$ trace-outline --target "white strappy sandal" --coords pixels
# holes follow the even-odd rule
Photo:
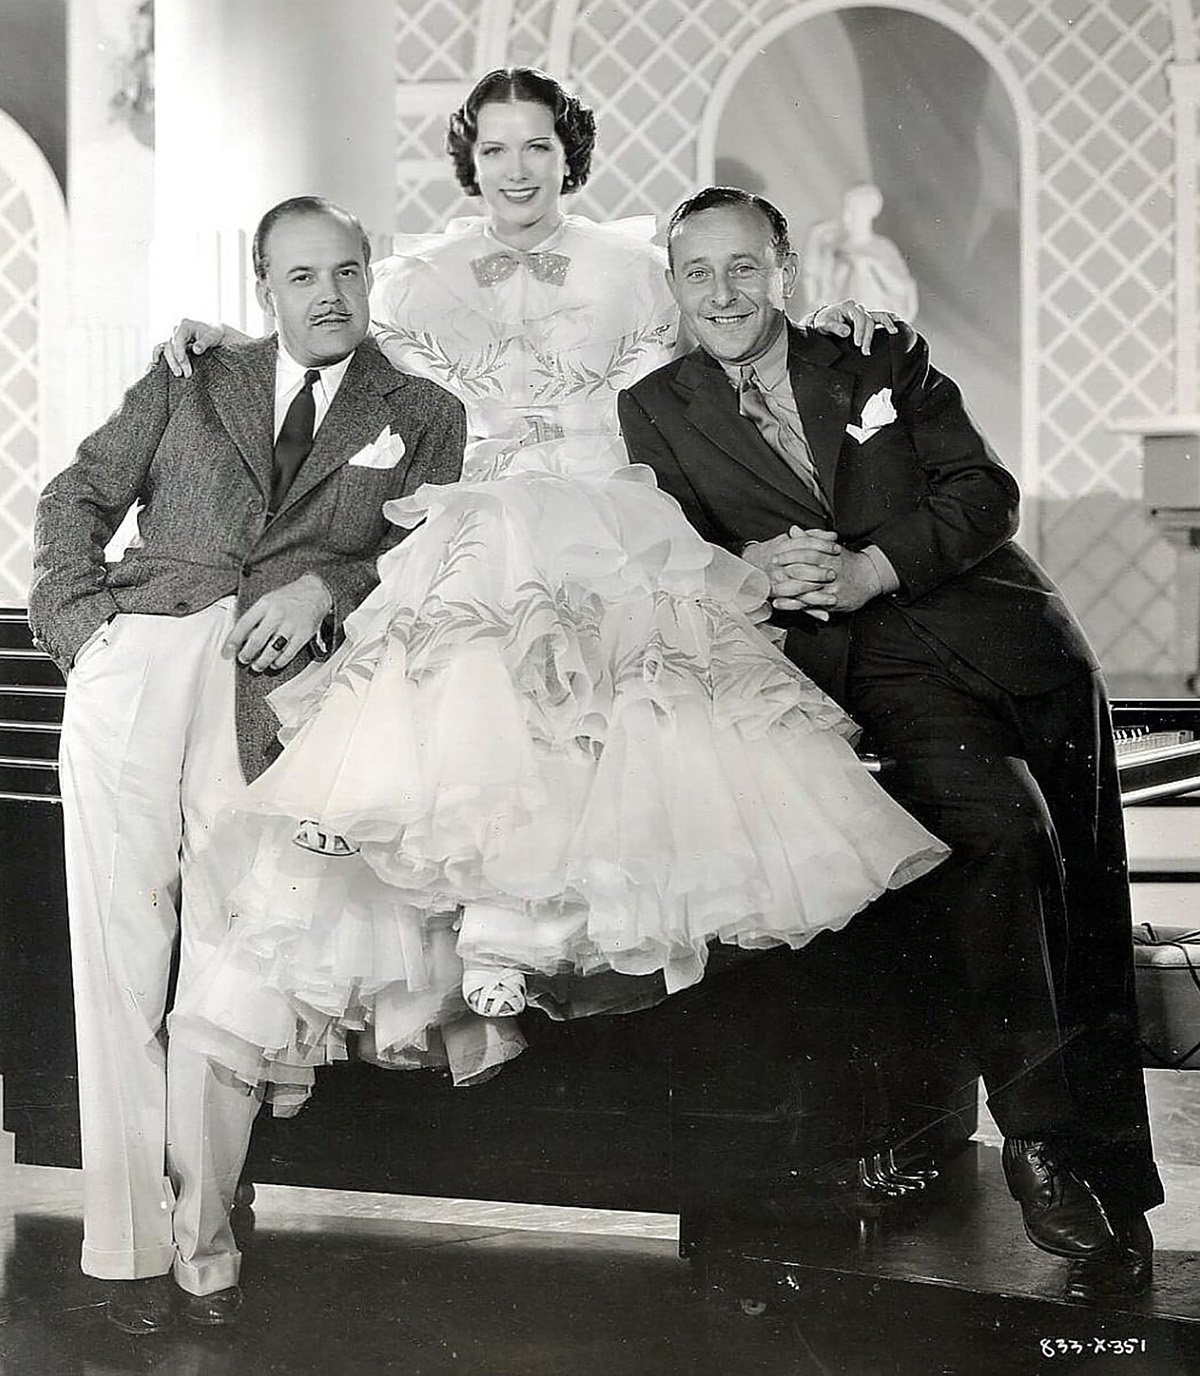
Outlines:
[[[479,1016],[490,1018],[514,1017],[526,1008],[525,978],[523,972],[514,968],[472,967],[464,969],[462,979],[462,993],[467,1006]]]
[[[322,855],[338,857],[351,855],[357,853],[359,848],[350,844],[341,835],[321,829],[314,820],[304,820],[297,828],[292,838],[295,845]]]

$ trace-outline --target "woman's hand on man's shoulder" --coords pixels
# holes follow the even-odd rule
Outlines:
[[[871,344],[876,330],[881,329],[890,334],[898,333],[898,318],[890,312],[881,310],[873,311],[853,299],[846,300],[818,307],[805,316],[800,323],[802,327],[821,333],[843,338],[852,337],[854,343],[865,356],[871,352]]]
[[[157,344],[152,353],[152,364],[157,364],[160,358],[165,360],[171,372],[178,377],[190,377],[193,370],[192,357],[200,355],[226,341],[233,332],[226,326],[184,318],[177,325],[168,339]]]

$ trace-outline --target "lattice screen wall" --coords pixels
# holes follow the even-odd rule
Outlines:
[[[38,243],[32,206],[27,195],[6,170],[0,166],[0,605],[20,605],[28,589],[33,512],[40,487],[39,442],[38,303]]]
[[[903,7],[948,22],[1015,73],[1029,111],[1037,246],[1028,274],[1035,296],[1033,417],[1037,453],[1023,456],[1030,491],[1023,537],[1059,579],[1111,670],[1169,671],[1178,665],[1180,635],[1175,613],[1175,556],[1139,510],[1138,443],[1106,429],[1108,419],[1167,414],[1173,410],[1174,136],[1166,67],[1174,58],[1171,0],[913,0]],[[595,173],[578,207],[596,216],[667,211],[696,185],[698,128],[722,72],[762,27],[786,15],[798,22],[830,8],[828,0],[591,0],[555,5],[551,0],[399,0],[398,80],[409,96],[401,120],[398,227],[407,230],[431,229],[466,207],[440,161],[447,90],[431,88],[422,114],[407,113],[425,83],[467,83],[490,65],[532,61],[566,78],[599,112],[602,142]],[[491,33],[491,51],[475,40]]]

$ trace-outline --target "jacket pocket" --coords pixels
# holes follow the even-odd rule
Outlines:
[[[70,667],[72,674],[82,667],[86,670],[92,660],[100,656],[110,643],[115,617],[103,622],[93,631],[76,651]]]
[[[337,473],[330,520],[324,537],[333,550],[350,555],[361,555],[374,552],[388,525],[381,509],[398,487],[396,470],[381,470],[346,464]]]

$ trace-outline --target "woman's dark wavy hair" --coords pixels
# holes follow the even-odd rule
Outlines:
[[[566,168],[561,189],[564,194],[578,190],[588,179],[596,134],[596,123],[593,111],[565,91],[559,83],[542,71],[526,67],[494,69],[478,82],[462,106],[450,116],[445,146],[452,159],[456,177],[466,194],[476,196],[480,194],[473,162],[473,154],[478,135],[478,112],[484,105],[526,101],[542,105],[553,114],[555,131],[564,148]]]

